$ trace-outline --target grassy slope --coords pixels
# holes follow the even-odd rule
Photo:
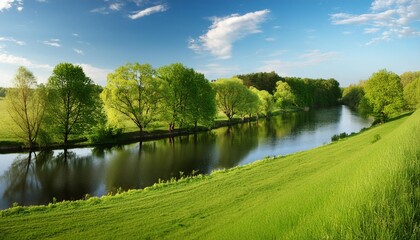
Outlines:
[[[420,236],[419,224],[420,172],[420,110],[410,117],[397,120],[336,143],[273,160],[265,160],[243,167],[215,173],[209,176],[183,180],[177,183],[161,185],[141,191],[132,191],[111,197],[93,198],[86,201],[66,202],[43,207],[17,207],[1,212],[0,223],[0,239],[33,239],[60,238],[86,239],[91,238],[176,239],[230,239],[305,238],[398,238],[415,238]],[[372,143],[377,135],[381,137],[379,141]]]

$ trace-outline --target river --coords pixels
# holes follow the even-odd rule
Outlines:
[[[284,155],[313,148],[330,142],[333,134],[359,132],[362,128],[369,127],[372,121],[362,117],[345,106],[336,107],[306,112],[288,113],[273,117],[269,120],[261,119],[257,122],[246,123],[233,126],[229,128],[225,127],[193,135],[132,144],[105,149],[95,148],[89,148],[69,149],[66,158],[63,150],[48,151],[32,153],[0,154],[0,209],[8,208],[16,202],[20,205],[32,205],[47,204],[55,199],[60,200],[75,200],[83,198],[88,194],[92,196],[100,196],[115,192],[119,189],[139,189],[152,185],[158,181],[195,173],[207,174],[214,170],[228,168],[249,163],[270,156]]]

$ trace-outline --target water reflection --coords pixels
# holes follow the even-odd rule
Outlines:
[[[8,208],[15,202],[25,205],[36,204],[46,204],[52,201],[54,196],[57,200],[82,198],[87,194],[100,196],[115,191],[120,188],[124,189],[143,188],[159,181],[178,177],[182,174],[189,175],[193,172],[206,174],[215,169],[228,168],[248,163],[268,156],[283,155],[312,148],[329,142],[332,135],[344,132],[358,132],[361,128],[369,126],[371,121],[360,117],[345,107],[340,107],[310,112],[289,113],[274,117],[268,120],[262,119],[256,122],[245,123],[226,128],[220,128],[210,132],[206,132],[193,135],[113,147],[108,149],[95,148],[73,149],[69,151],[50,151],[22,154],[10,154],[0,155],[0,208]]]
[[[3,201],[10,207],[15,201],[21,205],[44,204],[51,202],[54,197],[59,201],[64,200],[74,200],[83,198],[88,193],[93,193],[101,181],[101,171],[103,171],[104,164],[94,164],[92,160],[92,156],[78,156],[75,152],[69,151],[63,151],[56,154],[52,151],[44,151],[37,153],[30,153],[26,155],[22,154],[18,155],[10,167],[2,176],[0,180],[5,187],[2,199],[2,208],[4,204]]]

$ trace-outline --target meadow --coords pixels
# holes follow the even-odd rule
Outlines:
[[[218,171],[206,176],[187,177],[175,182],[158,184],[143,190],[135,190],[115,195],[72,202],[52,203],[47,206],[15,207],[0,212],[0,239],[102,239],[106,238],[133,239],[323,239],[420,239],[420,110],[408,117],[404,117],[370,129],[361,133],[315,149],[286,156],[271,157],[242,167]]]

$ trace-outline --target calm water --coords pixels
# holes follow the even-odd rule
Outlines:
[[[87,194],[99,196],[115,191],[119,188],[125,189],[142,188],[149,186],[161,179],[166,180],[172,177],[179,177],[180,173],[189,174],[194,171],[206,174],[215,169],[229,168],[249,163],[267,156],[283,155],[316,147],[330,142],[331,136],[343,132],[358,132],[361,128],[370,126],[371,120],[362,118],[344,106],[308,112],[286,114],[267,120],[239,125],[229,128],[222,128],[212,131],[189,136],[146,142],[105,149],[90,148],[70,149],[65,159],[63,150],[21,154],[0,154],[0,209],[9,208],[15,201],[22,205],[48,204],[54,197],[58,200],[73,200],[82,198]]]

